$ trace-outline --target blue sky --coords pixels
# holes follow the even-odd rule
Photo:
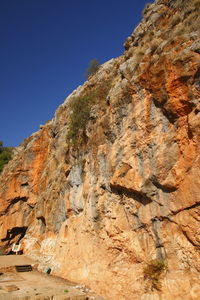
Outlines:
[[[74,89],[85,81],[84,74],[90,60],[95,58],[102,63],[123,53],[123,43],[141,19],[142,11],[146,3],[153,1],[136,0],[30,0],[0,0],[0,106],[1,110],[0,119],[0,140],[4,141],[4,146],[18,146],[24,139],[39,129],[39,125],[52,118],[56,109]]]

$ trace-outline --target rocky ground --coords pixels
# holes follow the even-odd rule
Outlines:
[[[63,279],[50,275],[41,273],[37,271],[35,267],[37,263],[25,256],[8,255],[10,256],[0,256],[0,300],[17,300],[15,299],[24,300],[81,300],[100,300],[104,298],[96,296],[88,289],[84,287]],[[15,268],[16,265],[24,265],[29,264],[33,265],[33,270],[29,272],[24,272],[18,273]]]

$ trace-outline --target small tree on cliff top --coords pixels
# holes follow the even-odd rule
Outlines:
[[[100,66],[100,64],[97,59],[92,59],[89,63],[89,65],[86,71],[86,76],[88,80],[89,78],[89,77],[95,74],[98,70]]]

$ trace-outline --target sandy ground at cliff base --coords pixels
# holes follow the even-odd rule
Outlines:
[[[89,292],[85,292],[78,286],[74,283],[54,276],[41,273],[34,269],[28,272],[17,272],[15,268],[16,265],[33,265],[35,261],[23,255],[10,255],[8,256],[0,256],[0,300],[14,300],[18,299],[23,300],[35,299],[40,300],[51,300],[49,299],[55,300],[74,299],[72,300],[100,299]]]

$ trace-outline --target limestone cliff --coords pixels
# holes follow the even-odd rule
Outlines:
[[[102,65],[98,72],[70,95],[55,113],[55,117],[30,137],[17,149],[14,157],[4,169],[0,181],[0,231],[2,240],[1,245],[8,252],[13,242],[21,239],[24,252],[40,260],[41,266],[50,265],[54,274],[85,284],[107,299],[118,300],[147,299],[200,299],[199,261],[200,232],[199,227],[200,213],[199,209],[200,203],[200,56],[199,32],[200,28],[200,0],[157,0],[152,4],[147,6],[144,11],[144,18],[124,44],[125,52],[121,57],[113,59]]]

